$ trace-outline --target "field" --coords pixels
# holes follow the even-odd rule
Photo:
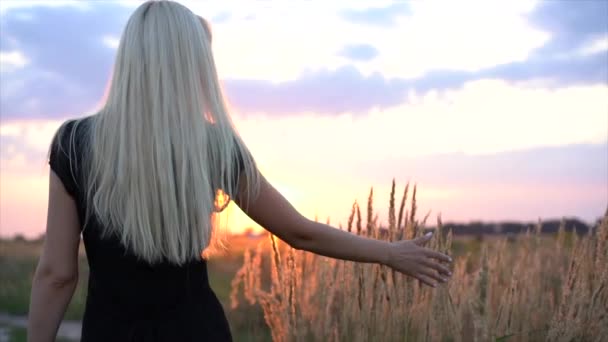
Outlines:
[[[599,225],[583,236],[568,233],[564,224],[555,235],[541,235],[541,222],[526,234],[508,238],[495,238],[478,243],[474,241],[464,245],[454,242],[451,231],[445,231],[439,218],[431,248],[451,254],[455,260],[452,281],[435,289],[422,287],[419,283],[378,265],[360,264],[334,260],[291,249],[273,238],[269,239],[271,253],[261,244],[256,250],[245,252],[245,261],[233,283],[232,308],[260,305],[274,341],[579,341],[608,341],[608,214]],[[373,209],[373,191],[369,197],[364,220],[359,206],[355,203],[346,229],[361,234],[389,240],[422,236],[427,218],[420,221],[416,218],[415,188],[407,210],[407,186],[398,208],[395,202],[395,188],[394,183],[389,205],[388,229],[381,229]]]
[[[19,316],[26,316],[28,309],[32,278],[34,273],[42,245],[40,241],[8,240],[0,240],[0,314],[7,314]],[[209,273],[211,285],[219,299],[223,303],[230,321],[235,339],[244,341],[251,340],[247,337],[254,333],[261,340],[270,340],[269,332],[265,325],[260,309],[252,308],[248,310],[230,310],[229,305],[232,279],[242,264],[244,250],[256,244],[257,240],[242,236],[235,236],[230,239],[230,253],[216,256],[209,261]],[[84,310],[88,272],[88,268],[82,245],[80,249],[79,281],[76,291],[66,313],[65,319],[69,321],[80,321]],[[21,329],[14,329],[16,341],[24,340],[25,333]],[[3,342],[1,332],[11,327],[0,325],[0,342]],[[260,319],[251,319],[251,315],[254,315]]]
[[[338,261],[295,250],[273,237],[250,238],[245,236],[235,236],[230,239],[230,253],[213,257],[209,262],[210,281],[226,310],[236,341],[572,341],[608,341],[608,215],[600,225],[585,235],[570,234],[563,225],[557,234],[540,234],[541,224],[516,237],[493,237],[489,239],[455,239],[438,218],[435,228],[438,232],[431,241],[431,247],[452,255],[455,260],[452,281],[435,289],[422,287],[419,283],[381,266]],[[26,315],[31,281],[40,250],[41,242],[19,241],[0,241],[0,313]],[[389,205],[388,225],[381,228],[373,209],[373,197],[371,193],[364,214],[356,202],[345,228],[354,233],[390,240],[420,236],[425,230],[427,217],[419,221],[416,211],[415,188],[409,199],[407,187],[400,201],[396,203],[394,186]],[[86,287],[87,265],[82,254],[78,288],[66,314],[66,320],[79,320],[82,316]],[[16,329],[14,341],[24,340],[24,331]]]

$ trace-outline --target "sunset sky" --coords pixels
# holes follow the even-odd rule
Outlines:
[[[180,1],[212,23],[214,55],[236,125],[267,178],[305,215],[344,223],[353,201],[365,202],[370,186],[374,186],[380,218],[385,223],[391,179],[396,178],[400,193],[407,180],[417,184],[420,210],[441,213],[444,221],[534,220],[576,216],[590,223],[601,215],[608,205],[608,0],[559,1],[421,1],[395,2],[375,1]],[[45,157],[53,133],[64,120],[88,115],[98,109],[108,81],[122,28],[139,1],[0,1],[0,236],[37,236],[45,230],[49,170]],[[234,207],[228,221],[235,231],[253,224]]]

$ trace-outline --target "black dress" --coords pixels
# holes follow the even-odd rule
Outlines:
[[[73,197],[77,206],[89,268],[88,291],[82,327],[81,341],[231,341],[231,334],[223,308],[209,285],[206,262],[202,259],[193,261],[186,265],[178,266],[166,262],[152,265],[139,259],[131,252],[123,247],[117,237],[101,238],[102,227],[93,217],[87,224],[86,229],[82,230],[87,203],[82,183],[83,168],[81,164],[83,140],[87,138],[92,117],[88,117],[77,126],[74,140],[70,139],[75,120],[67,122],[65,134],[61,136],[61,151],[55,138],[52,144],[49,163],[51,168],[61,180],[69,194]],[[68,153],[75,157],[75,162],[69,163]]]

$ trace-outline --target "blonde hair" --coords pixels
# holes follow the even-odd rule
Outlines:
[[[120,237],[122,244],[144,260],[152,263],[165,260],[179,265],[200,257],[202,250],[208,247],[217,226],[212,218],[227,205],[227,201],[218,201],[218,191],[231,198],[237,196],[238,186],[233,180],[246,179],[246,193],[250,196],[258,192],[260,176],[254,161],[235,129],[222,94],[211,49],[211,32],[207,23],[184,6],[170,1],[149,1],[139,6],[131,16],[121,37],[106,103],[94,118],[91,128],[87,166],[86,189],[89,207],[102,225],[105,233],[115,233]]]

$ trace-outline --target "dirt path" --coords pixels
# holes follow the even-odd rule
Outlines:
[[[79,341],[81,333],[81,321],[63,321],[58,331],[58,337],[75,341]],[[4,313],[0,313],[0,323],[11,326],[26,328],[27,326],[27,317],[23,316],[19,316],[9,315]],[[0,342],[2,342],[2,333],[0,333]]]

